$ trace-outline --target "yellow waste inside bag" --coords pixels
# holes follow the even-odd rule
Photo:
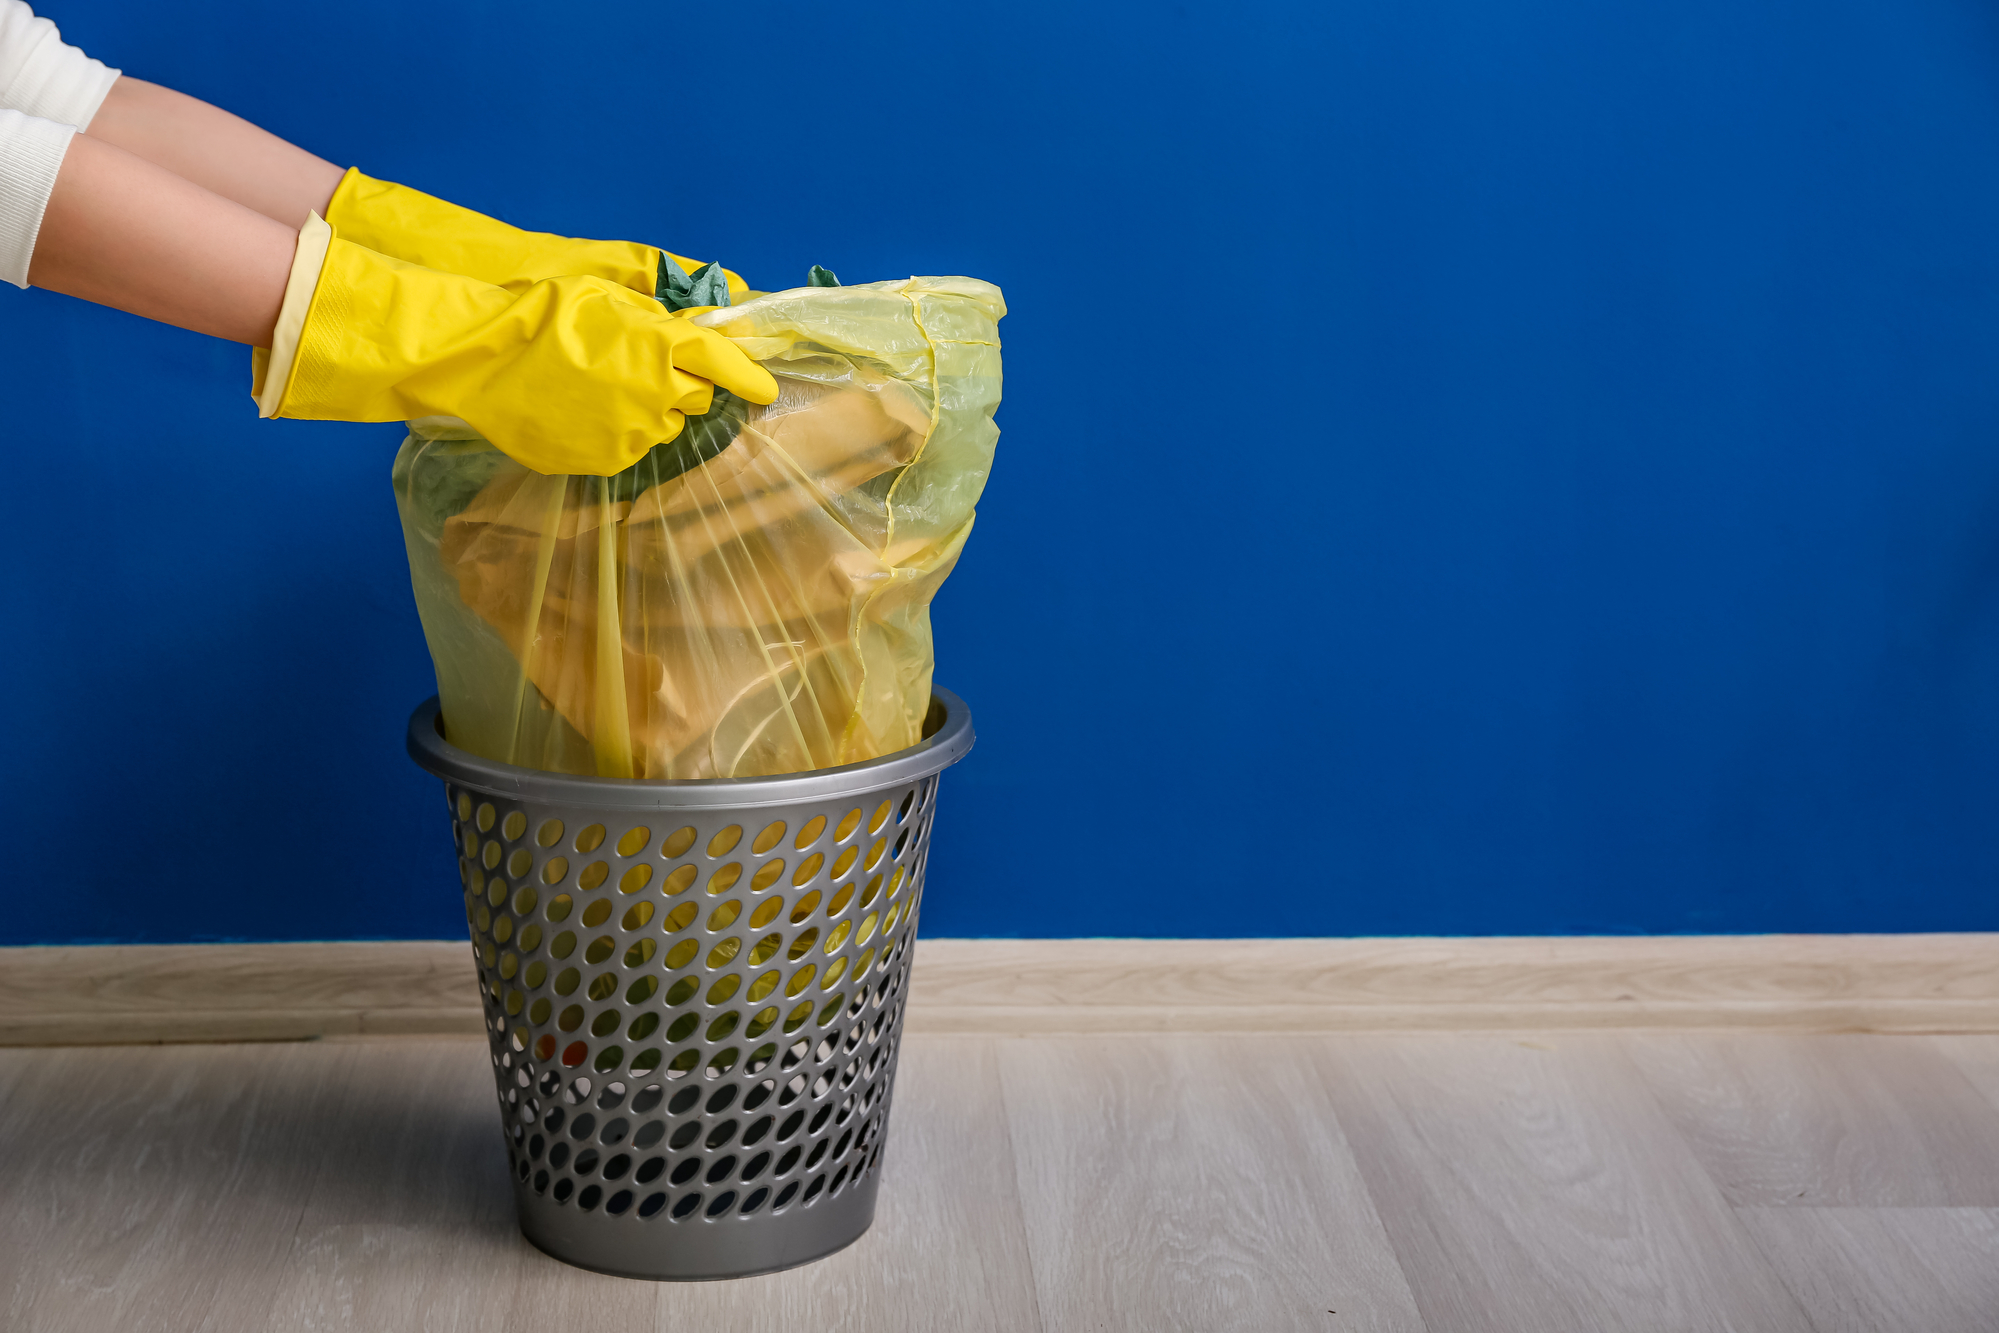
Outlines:
[[[906,281],[790,290],[692,316],[733,340],[775,375],[781,396],[767,408],[738,403],[740,419],[711,433],[711,457],[662,449],[618,477],[542,476],[509,459],[457,420],[413,421],[393,473],[419,612],[436,669],[447,735],[455,745],[485,757],[552,772],[662,779],[737,777],[793,772],[863,761],[916,743],[929,704],[933,658],[928,606],[966,541],[994,451],[1001,376],[997,322],[1006,310],[997,287],[967,278],[913,278]]]

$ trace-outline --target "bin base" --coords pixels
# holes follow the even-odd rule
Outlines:
[[[792,1204],[781,1215],[746,1219],[734,1211],[713,1221],[699,1211],[678,1221],[663,1214],[643,1222],[569,1210],[555,1215],[524,1186],[516,1185],[518,1217],[523,1237],[551,1257],[580,1268],[623,1278],[660,1281],[711,1281],[768,1274],[814,1262],[852,1245],[873,1223],[880,1170],[870,1170],[835,1197],[817,1199],[808,1205]]]

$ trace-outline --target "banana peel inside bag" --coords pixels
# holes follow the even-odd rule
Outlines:
[[[900,282],[796,288],[690,316],[733,340],[777,378],[781,396],[767,408],[731,400],[617,477],[541,476],[514,462],[455,419],[413,421],[393,471],[418,608],[433,659],[449,739],[481,756],[547,771],[634,778],[748,777],[857,763],[916,743],[928,708],[933,658],[928,608],[968,537],[996,443],[1001,377],[997,323],[1006,311],[998,288],[970,278],[913,278]]]

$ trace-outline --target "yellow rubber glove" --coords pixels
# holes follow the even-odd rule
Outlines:
[[[324,218],[345,238],[380,253],[435,269],[463,274],[515,291],[523,291],[538,280],[573,275],[596,276],[652,297],[656,290],[662,253],[690,275],[701,263],[634,242],[585,240],[522,230],[477,212],[391,182],[376,180],[350,167],[331,198]],[[724,269],[733,299],[749,290],[739,276]]]
[[[256,365],[283,379],[269,416],[358,422],[399,421],[434,415],[459,417],[529,469],[548,474],[615,475],[682,430],[684,414],[708,411],[716,383],[757,404],[774,401],[778,389],[771,375],[721,335],[666,312],[658,302],[597,276],[545,278],[516,293],[474,278],[406,263],[346,240],[314,218],[301,233],[301,252],[323,241],[326,257],[315,273],[296,264],[275,349]],[[283,347],[299,307],[295,349]],[[267,398],[274,386],[260,384],[255,392]]]

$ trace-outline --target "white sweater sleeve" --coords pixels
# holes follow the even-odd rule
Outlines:
[[[0,107],[86,129],[120,74],[62,41],[55,24],[37,16],[24,0],[0,0]]]
[[[78,132],[74,126],[24,114],[19,111],[0,109],[0,279],[27,288],[30,263],[46,206],[72,137]]]
[[[89,125],[120,74],[63,42],[53,22],[36,16],[25,0],[0,0],[0,279],[24,288],[46,206],[73,134]]]

